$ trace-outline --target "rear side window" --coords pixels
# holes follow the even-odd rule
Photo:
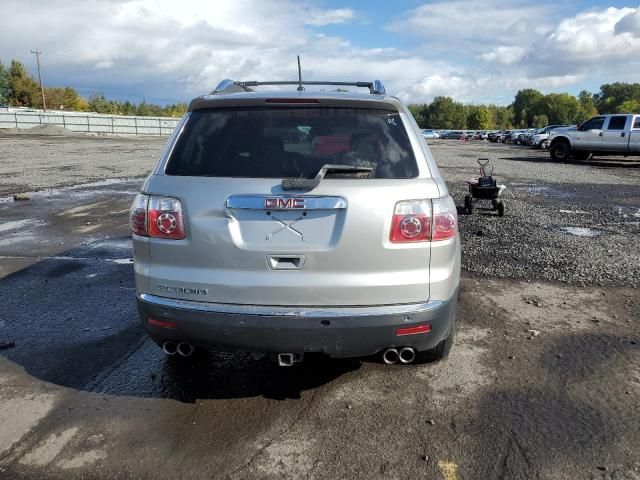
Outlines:
[[[609,122],[607,129],[610,130],[624,130],[626,124],[627,118],[626,116],[612,116],[614,117],[610,117]]]
[[[365,178],[412,178],[418,175],[416,160],[405,128],[398,113],[386,109],[317,108],[269,108],[201,110],[192,112],[173,150],[165,171],[169,175],[228,177],[279,178],[313,178],[324,164],[354,165],[373,168],[371,174],[366,174]]]
[[[636,116],[633,127],[635,129],[640,129],[640,116],[638,116],[637,118]]]

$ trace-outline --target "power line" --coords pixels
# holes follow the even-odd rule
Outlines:
[[[46,106],[44,90],[41,73],[40,63],[39,60],[39,55],[43,53],[36,48],[36,50],[31,50],[31,54],[32,53],[36,55],[38,74],[41,92],[43,105],[43,111],[46,112]]]

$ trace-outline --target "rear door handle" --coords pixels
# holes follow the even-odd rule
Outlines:
[[[603,136],[603,132],[600,132],[599,135],[601,138]]]
[[[302,255],[267,255],[267,263],[268,267],[272,270],[300,270],[303,266],[306,258]]]
[[[621,135],[621,137],[625,137],[625,132],[622,132]]]

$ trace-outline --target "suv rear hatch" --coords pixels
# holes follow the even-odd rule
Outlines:
[[[355,107],[282,106],[205,109],[191,112],[169,155],[164,171],[149,178],[145,192],[157,203],[158,197],[171,197],[180,201],[185,239],[150,238],[149,293],[174,298],[233,304],[313,306],[379,305],[421,302],[429,299],[430,242],[393,239],[392,228],[399,228],[397,209],[416,208],[398,202],[439,197],[438,185],[430,178],[419,177],[418,159],[399,111],[382,108],[360,108]],[[308,183],[325,166],[325,177],[302,190],[294,185]],[[431,224],[404,222],[402,229],[431,229]]]

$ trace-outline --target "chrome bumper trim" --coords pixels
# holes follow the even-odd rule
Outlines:
[[[447,302],[434,300],[424,303],[393,305],[368,306],[326,307],[295,307],[255,305],[226,304],[174,299],[148,294],[139,294],[138,298],[143,302],[163,307],[204,312],[224,314],[249,315],[264,316],[318,318],[355,317],[407,314],[414,314],[437,309],[443,306]]]

